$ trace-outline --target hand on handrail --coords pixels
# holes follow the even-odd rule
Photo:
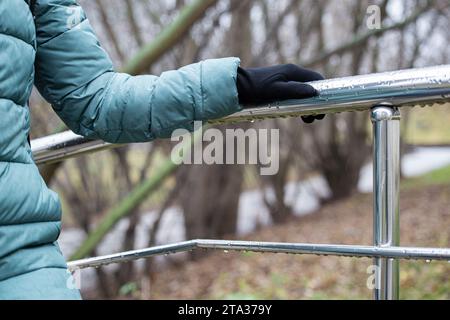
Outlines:
[[[237,85],[240,105],[256,105],[291,99],[304,99],[313,97],[318,95],[317,90],[305,82],[324,80],[322,75],[314,71],[303,68],[293,64],[287,64],[260,68],[238,68]],[[324,119],[325,115],[302,116],[302,120],[306,123],[311,123],[315,120],[320,120]]]

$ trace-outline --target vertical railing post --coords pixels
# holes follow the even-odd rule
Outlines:
[[[400,169],[400,114],[397,108],[387,105],[378,105],[373,108],[371,114],[371,119],[373,124],[374,144],[373,156],[374,166],[374,236],[374,245],[382,247],[391,246],[399,246],[399,191]],[[399,298],[399,261],[395,259],[375,258],[376,270],[376,280],[374,294],[375,300],[395,300]]]

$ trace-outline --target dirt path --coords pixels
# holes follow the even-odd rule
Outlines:
[[[171,268],[156,275],[151,287],[151,298],[158,299],[259,298],[264,299],[315,299],[326,298],[367,299],[371,297],[371,292],[366,285],[368,276],[367,269],[373,262],[369,259],[346,258],[288,255],[284,254],[228,253],[213,253],[206,259]],[[316,214],[299,219],[294,219],[287,224],[260,231],[245,238],[249,240],[301,242],[355,244],[372,244],[372,207],[370,195],[356,195],[351,199],[325,207]],[[406,190],[401,193],[401,245],[419,246],[450,247],[450,186]],[[406,261],[401,263],[402,298],[433,298],[450,299],[450,262],[434,262],[430,263]]]

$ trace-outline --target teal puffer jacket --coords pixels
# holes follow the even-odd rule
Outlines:
[[[70,289],[66,264],[57,244],[60,231],[61,206],[57,195],[46,187],[34,163],[27,139],[30,123],[28,101],[33,83],[70,129],[79,134],[92,138],[98,138],[114,143],[143,142],[158,138],[167,138],[175,128],[193,129],[193,121],[222,117],[240,110],[235,82],[239,60],[235,58],[210,60],[165,73],[160,76],[133,76],[114,72],[111,60],[101,47],[84,13],[74,0],[36,0],[33,17],[27,0],[1,0],[0,5],[0,298],[61,299],[79,298],[79,291]]]

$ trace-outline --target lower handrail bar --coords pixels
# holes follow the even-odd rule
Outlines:
[[[68,268],[73,271],[79,269],[104,266],[111,264],[127,262],[151,257],[191,251],[195,249],[208,249],[230,251],[244,251],[274,253],[299,254],[310,254],[330,256],[337,256],[374,258],[376,257],[398,259],[427,260],[445,260],[450,261],[450,248],[431,248],[409,247],[386,247],[351,245],[325,244],[312,244],[269,242],[243,241],[211,240],[200,239],[171,244],[124,252],[74,261],[68,263]]]

